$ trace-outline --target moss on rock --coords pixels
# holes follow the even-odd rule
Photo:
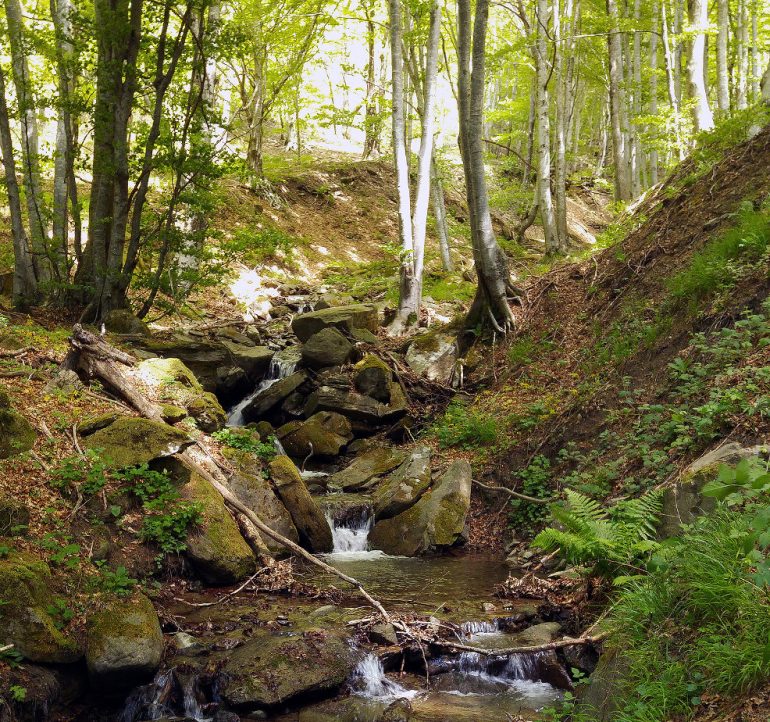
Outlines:
[[[25,452],[33,447],[36,437],[35,431],[29,422],[20,414],[11,409],[10,398],[4,389],[0,388],[0,460]]]

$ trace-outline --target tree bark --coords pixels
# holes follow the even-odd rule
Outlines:
[[[448,272],[452,272],[454,267],[451,257],[449,243],[449,235],[446,210],[446,206],[443,183],[435,158],[435,151],[431,166],[432,192],[435,221],[443,269]]]
[[[694,102],[693,113],[695,128],[698,132],[710,130],[714,127],[713,115],[710,108],[704,76],[706,57],[706,33],[708,29],[708,9],[707,0],[690,0],[690,21],[692,37],[688,62],[688,75],[690,94]]]
[[[654,0],[652,10],[652,25],[653,31],[650,36],[649,48],[650,60],[649,103],[649,115],[654,118],[658,112],[658,45],[659,9],[658,0]],[[653,186],[657,184],[659,179],[659,158],[658,149],[653,145],[649,153],[649,164],[650,184]]]
[[[466,319],[466,326],[470,328],[489,323],[495,331],[503,332],[513,326],[513,317],[507,298],[507,292],[511,286],[506,259],[496,240],[492,227],[485,176],[482,135],[483,129],[483,105],[485,74],[485,47],[489,7],[488,0],[476,0],[475,22],[471,23],[470,0],[457,0],[458,103],[460,127],[460,147],[464,171],[473,249],[479,287]]]
[[[673,117],[674,133],[679,161],[683,160],[686,154],[681,132],[681,123],[678,97],[676,87],[675,58],[671,46],[667,14],[667,0],[661,0],[661,10],[662,38],[667,81],[667,89]]]
[[[623,84],[623,60],[622,41],[619,25],[619,14],[616,0],[606,0],[607,11],[610,21],[610,32],[608,36],[610,116],[612,132],[614,168],[615,172],[615,198],[619,201],[625,201],[630,200],[632,196],[628,165],[628,150],[626,142],[626,126],[625,119],[626,99]]]
[[[728,59],[729,21],[729,0],[717,0],[717,32],[716,49],[717,95],[717,106],[721,114],[727,115],[730,110],[729,76]]]
[[[748,104],[749,45],[749,33],[748,26],[749,22],[746,4],[747,0],[738,0],[738,7],[736,19],[737,50],[736,87],[736,107],[740,110],[747,108]]]
[[[10,212],[14,254],[14,270],[12,294],[13,305],[23,308],[38,301],[37,279],[28,240],[23,221],[20,193],[17,178],[9,116],[6,100],[6,91],[3,70],[0,64],[0,151],[2,155],[4,178]]]
[[[553,15],[554,57],[554,74],[557,85],[556,92],[556,125],[555,142],[556,152],[554,182],[555,194],[555,244],[557,252],[566,253],[568,249],[566,188],[567,166],[567,131],[569,120],[567,104],[568,82],[568,49],[570,40],[564,40],[572,35],[572,24],[573,4],[572,0],[564,0],[563,9],[563,19],[565,26],[562,30],[562,13],[559,0],[553,0],[552,11]]]

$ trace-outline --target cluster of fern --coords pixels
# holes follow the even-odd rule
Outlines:
[[[540,532],[533,541],[533,545],[547,552],[559,550],[560,555],[573,565],[590,566],[593,573],[612,579],[617,583],[621,583],[643,571],[645,561],[659,545],[655,540],[656,527],[661,515],[663,495],[661,490],[650,491],[637,498],[619,501],[613,507],[606,509],[597,501],[581,493],[569,489],[565,491],[567,505],[555,504],[552,508],[552,514],[559,526],[549,527]]]

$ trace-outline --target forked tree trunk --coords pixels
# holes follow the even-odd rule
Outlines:
[[[505,256],[498,244],[493,232],[485,177],[482,135],[483,127],[483,106],[485,75],[485,47],[489,7],[488,0],[477,0],[472,33],[470,0],[458,0],[457,34],[458,72],[458,103],[460,127],[460,147],[464,171],[474,258],[478,280],[478,288],[465,323],[470,328],[489,323],[496,331],[503,332],[513,326],[513,317],[506,293],[513,290]]]

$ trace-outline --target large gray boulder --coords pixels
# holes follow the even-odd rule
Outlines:
[[[334,366],[340,366],[347,362],[354,347],[341,332],[332,326],[323,329],[309,338],[302,347],[302,361],[305,366],[315,369]]]
[[[347,639],[340,635],[319,629],[307,631],[303,636],[259,635],[228,654],[221,669],[218,685],[219,694],[228,705],[242,709],[269,708],[285,704],[293,700],[332,692],[343,685],[355,667],[357,656]]]
[[[351,420],[356,428],[373,428],[391,424],[405,415],[408,409],[408,404],[398,383],[391,383],[390,403],[386,404],[380,402],[375,399],[352,390],[326,385],[320,387],[309,396],[305,408],[305,415],[310,416],[320,411],[332,411],[342,414]]]
[[[243,416],[246,421],[255,421],[277,410],[282,402],[303,385],[308,379],[307,372],[299,371],[277,381],[255,396],[243,410]]]
[[[353,435],[350,423],[346,417],[334,412],[319,412],[310,417],[307,421],[292,421],[277,429],[276,435],[289,455],[296,458],[303,458],[309,455],[329,457],[337,456],[347,444],[353,439]]]
[[[383,480],[375,491],[373,497],[375,518],[379,520],[395,516],[405,511],[419,500],[423,493],[429,488],[431,481],[431,449],[427,446],[414,447],[400,466]]]
[[[660,538],[668,538],[678,534],[682,526],[692,523],[697,517],[712,511],[716,508],[716,500],[711,497],[704,497],[702,491],[707,483],[716,478],[720,466],[724,464],[734,466],[744,459],[767,455],[767,447],[759,446],[745,447],[736,442],[730,442],[706,453],[694,461],[688,466],[674,485],[665,489],[659,534]]]
[[[366,329],[375,334],[378,328],[378,313],[375,306],[367,304],[356,304],[323,309],[297,315],[292,321],[292,330],[301,341],[305,342],[312,336],[325,328],[333,327],[349,334],[354,328]]]
[[[347,492],[359,491],[375,484],[379,478],[402,464],[406,458],[406,452],[389,446],[377,446],[366,451],[355,458],[353,462],[344,469],[330,476],[328,480],[329,487],[340,489]]]
[[[425,377],[443,384],[449,384],[455,380],[455,371],[459,355],[457,341],[454,336],[437,332],[430,332],[416,338],[410,345],[405,355],[405,360],[412,370]]]
[[[423,495],[418,502],[397,516],[377,521],[368,539],[372,547],[394,555],[411,556],[431,550],[447,549],[461,541],[470,504],[471,486],[471,466],[466,460],[460,460],[452,463],[433,489]]]
[[[386,404],[390,403],[393,378],[392,371],[384,361],[374,354],[366,354],[362,360],[356,364],[353,378],[354,386],[359,393]]]
[[[157,615],[150,600],[142,594],[137,593],[129,600],[112,601],[103,609],[89,617],[86,634],[86,662],[91,680],[99,688],[102,684],[114,692],[117,688],[126,689],[142,679],[151,678],[160,666],[164,645],[163,637]]]
[[[331,552],[333,548],[332,533],[323,511],[311,496],[297,468],[287,456],[277,456],[269,465],[270,477],[274,484],[278,495],[289,512],[303,544],[312,551],[320,553]]]

